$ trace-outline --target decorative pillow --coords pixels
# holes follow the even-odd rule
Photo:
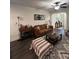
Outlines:
[[[49,25],[47,25],[47,28],[49,28]]]
[[[37,29],[40,30],[40,27],[38,25]]]

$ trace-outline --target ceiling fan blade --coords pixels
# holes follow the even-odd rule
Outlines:
[[[59,4],[61,2],[56,2],[53,4]]]
[[[67,8],[67,6],[60,6],[60,8]]]
[[[68,3],[64,3],[60,5],[60,8],[67,8],[68,7]]]
[[[64,4],[60,4],[63,5],[67,5],[67,3],[62,3]]]

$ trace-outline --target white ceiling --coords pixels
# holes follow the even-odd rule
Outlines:
[[[49,10],[54,8],[50,5],[53,3],[58,1],[62,2],[66,2],[69,3],[69,1],[67,0],[11,0],[11,3],[17,4],[30,7],[42,9]]]

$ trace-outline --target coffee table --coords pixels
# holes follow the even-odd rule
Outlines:
[[[46,40],[52,44],[54,44],[62,39],[62,34],[59,34],[55,32],[51,32],[47,34],[46,35]]]

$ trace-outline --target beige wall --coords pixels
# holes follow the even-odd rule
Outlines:
[[[18,25],[16,23],[18,22],[17,17],[18,16],[23,17],[21,18],[24,19],[19,22],[25,25],[27,24],[28,25],[32,25],[32,26],[40,24],[44,24],[45,23],[50,19],[50,15],[48,11],[44,10],[37,9],[28,7],[20,6],[15,4],[11,4],[11,9],[10,7],[11,11],[10,9],[10,16],[11,14],[10,19],[10,41],[13,41],[18,39],[19,37]],[[34,14],[40,14],[45,15],[45,20],[37,21],[34,20]]]
[[[56,11],[54,10],[49,13],[48,11],[39,9],[32,8],[19,5],[13,4],[11,4],[11,6],[10,10],[11,8],[10,13],[10,41],[18,40],[19,39],[19,35],[18,26],[16,23],[18,22],[17,16],[23,17],[21,18],[24,19],[19,22],[25,25],[27,24],[28,25],[33,25],[31,26],[42,24],[47,23],[48,20],[52,19],[52,15],[55,13],[67,12],[65,13],[67,13],[67,17],[65,21],[66,23],[65,22],[66,28],[67,29],[69,29],[69,9],[67,9],[69,8]],[[45,15],[45,20],[37,21],[34,20],[34,14],[40,14]]]

